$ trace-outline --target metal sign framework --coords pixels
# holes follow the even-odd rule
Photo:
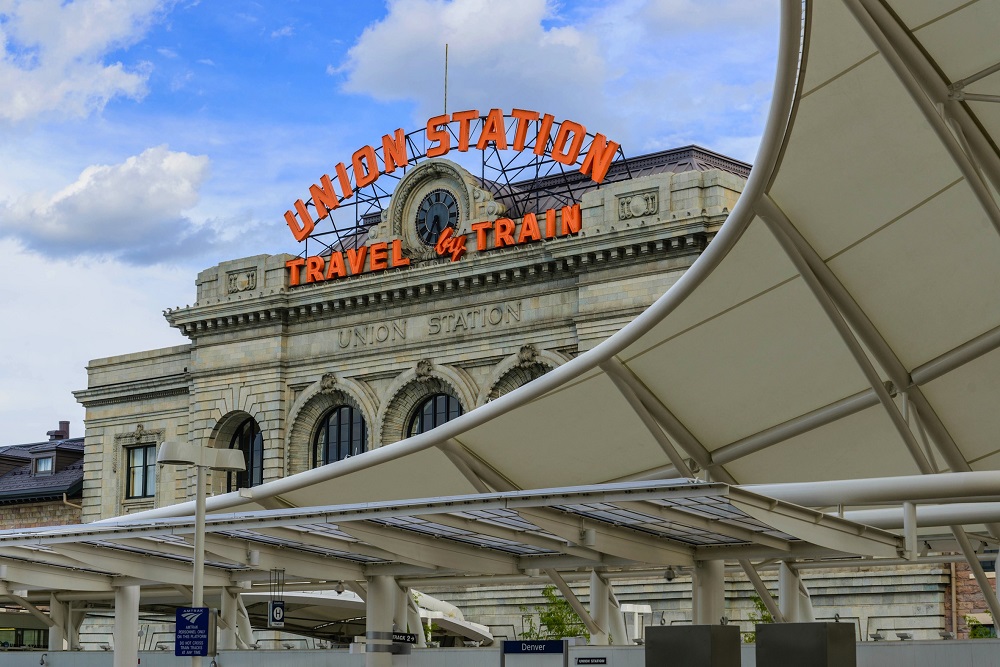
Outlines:
[[[538,130],[541,124],[541,120],[529,122],[535,132],[528,132],[523,150],[501,150],[491,141],[481,152],[479,180],[481,186],[503,202],[512,217],[523,217],[526,213],[541,210],[543,201],[546,207],[565,206],[579,203],[583,193],[604,184],[632,179],[631,169],[620,146],[603,182],[597,185],[577,168],[556,161],[549,155],[555,140],[554,132],[548,137],[541,155],[536,153]],[[323,230],[318,229],[305,238],[299,258],[355,247],[362,244],[369,228],[378,223],[393,193],[394,186],[387,187],[378,180],[359,189],[352,172],[352,198],[344,202],[322,222]],[[406,175],[407,169],[426,159],[429,143],[426,127],[405,134],[408,162],[399,172],[383,173],[383,177],[398,182]],[[588,131],[576,162],[579,167],[593,145],[595,134]],[[510,141],[519,120],[512,115],[504,114],[505,133]],[[470,122],[470,135],[482,132],[487,116],[481,115]],[[459,143],[458,120],[445,125],[452,140]],[[373,147],[378,161],[385,161],[383,147]],[[311,197],[305,204],[308,209],[315,211],[315,205]],[[310,242],[321,244],[322,250],[309,249]]]

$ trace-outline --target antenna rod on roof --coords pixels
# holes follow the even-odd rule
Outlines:
[[[447,95],[448,73],[448,45],[446,42],[445,47],[444,74],[444,109],[443,113],[447,116]]]

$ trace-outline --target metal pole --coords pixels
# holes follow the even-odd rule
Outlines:
[[[205,466],[196,465],[195,531],[194,536],[194,564],[192,600],[192,607],[202,607],[204,602],[204,570],[205,548],[205,515],[206,511],[205,498]],[[201,667],[202,661],[200,656],[192,656],[192,667]]]

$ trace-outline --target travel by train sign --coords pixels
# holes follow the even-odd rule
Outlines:
[[[332,176],[324,174],[308,188],[309,198],[297,200],[283,218],[296,241],[318,238],[317,223],[328,218],[333,221],[331,213],[349,201],[361,211],[362,190],[371,187],[380,177],[415,163],[415,159],[443,157],[453,150],[461,152],[478,151],[491,152],[511,150],[526,153],[528,157],[553,164],[564,174],[569,166],[597,185],[603,182],[621,146],[600,133],[590,134],[583,125],[571,120],[557,121],[553,115],[515,108],[508,114],[496,108],[483,115],[474,109],[431,117],[424,128],[412,134],[422,134],[422,147],[400,128],[382,137],[380,145],[366,145],[354,152],[348,165],[341,161],[335,165]],[[442,189],[443,200],[425,200],[417,214],[420,237],[438,255],[458,262],[466,253],[485,251],[577,234],[582,225],[580,205],[572,199],[564,206],[507,217],[489,217],[461,228],[453,222],[458,216],[456,202]],[[404,241],[397,239],[364,244],[325,244],[322,253],[287,261],[290,285],[297,286],[410,265]],[[368,232],[359,226],[354,229],[355,239]]]

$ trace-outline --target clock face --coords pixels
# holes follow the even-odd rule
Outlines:
[[[433,247],[437,242],[439,236],[446,227],[456,228],[458,224],[458,205],[451,193],[446,190],[440,189],[431,192],[423,199],[417,211],[416,218],[416,231],[422,242]]]

